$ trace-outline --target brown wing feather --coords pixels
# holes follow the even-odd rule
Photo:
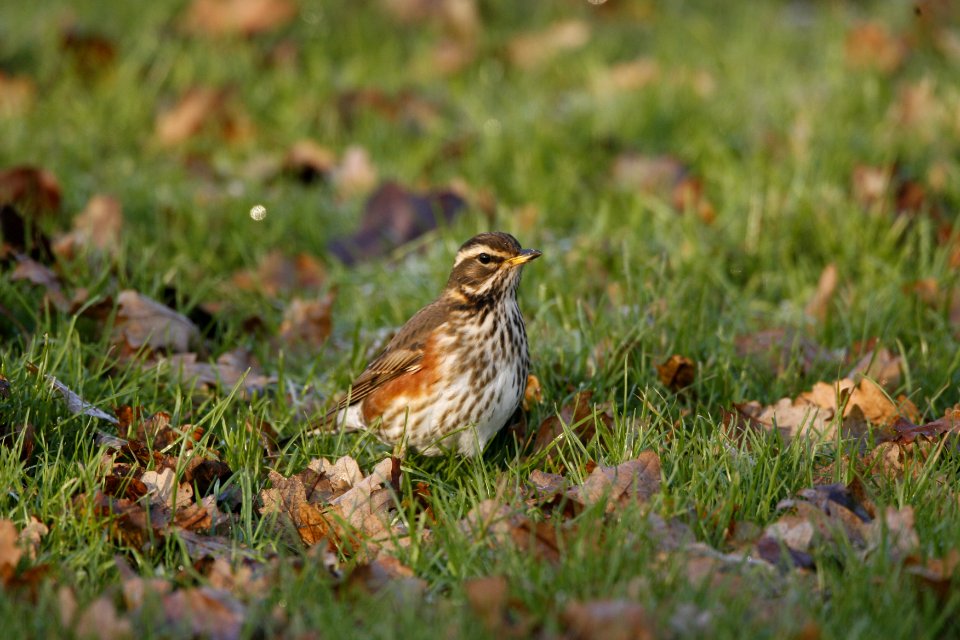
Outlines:
[[[324,418],[324,423],[348,406],[358,403],[384,384],[402,375],[418,371],[424,355],[424,346],[433,331],[447,320],[448,312],[446,301],[442,298],[421,309],[398,332],[383,351],[378,355],[354,381],[347,396],[338,403],[336,407],[329,411]]]

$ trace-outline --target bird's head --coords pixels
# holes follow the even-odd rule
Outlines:
[[[520,281],[522,265],[540,256],[541,252],[534,249],[523,249],[518,241],[512,235],[501,232],[487,232],[475,236],[463,244],[458,251],[451,274],[447,282],[446,293],[457,298],[463,298],[465,302],[478,305],[495,303],[506,297],[513,298]]]

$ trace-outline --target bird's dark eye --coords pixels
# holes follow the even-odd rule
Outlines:
[[[477,256],[478,261],[482,264],[489,264],[491,261],[491,256],[485,253],[482,253]]]

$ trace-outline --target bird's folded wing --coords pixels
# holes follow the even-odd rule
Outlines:
[[[420,369],[424,354],[422,349],[410,350],[404,349],[387,352],[372,362],[362,374],[353,382],[348,393],[325,417],[331,417],[348,406],[359,402],[369,395],[379,387],[403,374],[416,372]]]
[[[419,371],[424,356],[426,345],[432,332],[445,322],[448,314],[445,300],[441,299],[423,308],[406,323],[378,357],[374,359],[353,383],[347,395],[324,418],[325,422],[347,407],[361,401],[381,386],[402,375]]]

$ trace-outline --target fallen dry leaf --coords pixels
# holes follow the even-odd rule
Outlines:
[[[214,36],[239,35],[249,36],[274,30],[291,22],[298,12],[298,4],[293,0],[193,0],[187,8],[182,21],[185,28],[190,32]]]
[[[574,502],[587,507],[600,502],[606,502],[606,512],[612,512],[629,502],[644,503],[661,490],[661,471],[659,457],[652,449],[641,452],[637,459],[628,460],[614,467],[599,465],[594,468],[583,484],[570,488],[565,495]]]
[[[35,444],[36,432],[35,427],[30,423],[20,423],[12,425],[0,421],[0,446],[13,449],[20,445],[19,458],[20,462],[25,462],[31,458]],[[2,392],[3,386],[2,381],[0,381],[0,397],[3,397]]]
[[[390,537],[390,525],[384,518],[394,506],[393,492],[399,481],[400,468],[397,458],[387,458],[377,464],[368,477],[363,477],[355,461],[347,456],[332,464],[325,460],[313,460],[305,471],[287,478],[273,471],[269,475],[272,487],[261,492],[261,514],[279,513],[293,525],[304,544],[310,546],[322,541],[346,553],[353,554],[372,549]]]
[[[246,607],[227,591],[210,587],[196,587],[178,590],[164,596],[162,600],[162,608],[166,623],[173,629],[181,629],[185,623],[193,637],[202,637],[214,640],[235,640],[240,638],[246,616]]]
[[[833,262],[824,267],[821,273],[815,292],[808,302],[804,310],[807,316],[815,319],[820,322],[824,322],[837,285],[838,277],[837,267]]]
[[[567,637],[582,640],[652,640],[658,636],[651,619],[641,604],[627,600],[604,600],[578,601],[574,600],[567,603],[561,614],[561,620],[568,630]]]
[[[36,87],[34,81],[26,76],[12,76],[0,71],[0,118],[11,118],[23,115],[31,109],[35,101]]]
[[[0,233],[2,237],[0,244],[0,260],[7,260],[12,256],[19,254],[24,254],[34,259],[49,262],[54,258],[49,238],[39,230],[38,225],[28,225],[24,217],[13,204],[0,204]]]
[[[102,252],[116,250],[119,246],[123,224],[122,204],[113,196],[99,194],[91,197],[83,211],[74,218],[72,231],[55,240],[53,248],[57,255],[72,258],[83,248],[92,248]]]
[[[486,576],[466,580],[463,585],[468,604],[471,609],[479,618],[489,632],[495,633],[504,626],[505,615],[509,597],[509,590],[507,580],[504,576]]]
[[[906,45],[902,39],[892,34],[885,24],[877,22],[865,22],[851,29],[847,34],[845,42],[845,54],[847,64],[853,68],[860,69],[872,69],[888,74],[898,69],[901,65],[907,53]]]
[[[679,160],[670,156],[650,156],[632,152],[624,152],[615,158],[611,171],[612,180],[615,186],[626,191],[633,191],[656,197],[668,203],[679,213],[690,211],[695,213],[706,223],[712,223],[715,218],[715,209],[706,197],[702,180],[690,174],[688,168]]]
[[[685,165],[675,157],[662,155],[658,156],[652,156],[631,152],[621,153],[616,157],[612,166],[612,178],[615,185],[619,188],[626,190],[636,190],[642,193],[658,196],[665,199],[670,197],[675,186],[686,177],[688,171]]]
[[[421,600],[427,589],[427,582],[421,578],[417,577],[411,569],[392,556],[380,553],[377,558],[357,565],[341,586],[342,589],[358,589],[370,594],[381,594],[390,591],[404,603],[410,603]]]
[[[101,640],[118,640],[133,637],[133,628],[130,620],[119,615],[110,597],[106,596],[100,596],[87,606],[80,614],[73,628],[77,637],[84,638],[97,638]]]
[[[19,535],[13,522],[4,519],[0,519],[0,584],[6,584],[14,575],[23,553],[19,540]]]
[[[603,71],[592,76],[591,82],[594,94],[603,99],[613,97],[620,93],[636,91],[656,82],[660,79],[661,72],[659,63],[654,59],[648,57],[614,65]]]
[[[474,40],[482,27],[476,0],[381,0],[380,4],[384,10],[396,20],[402,23],[409,24],[431,21],[438,23],[450,35],[462,40]]]
[[[795,568],[810,569],[814,568],[811,552],[818,550],[822,552],[843,549],[847,544],[868,553],[868,544],[875,534],[874,530],[877,524],[873,519],[872,505],[861,503],[857,496],[860,492],[857,486],[831,485],[820,485],[800,491],[794,499],[781,500],[776,509],[786,512],[779,519],[767,527],[763,535],[756,543],[756,554],[765,561],[785,569]]]
[[[843,349],[833,350],[825,348],[806,336],[796,331],[778,328],[759,331],[755,333],[737,336],[735,340],[735,348],[739,357],[747,359],[757,360],[766,367],[779,374],[798,364],[802,372],[807,373],[831,365],[835,366],[843,361],[845,353]]]
[[[39,552],[40,544],[42,540],[49,532],[49,528],[34,516],[31,516],[29,521],[25,527],[20,531],[19,538],[19,542],[22,548],[25,549],[28,557],[31,561],[35,561]]]
[[[900,508],[888,505],[884,512],[882,522],[878,520],[868,533],[868,540],[873,548],[879,548],[885,541],[888,554],[894,562],[900,562],[918,552],[920,545],[919,537],[914,527],[914,512],[910,504]]]
[[[303,139],[294,143],[287,152],[283,162],[284,171],[294,176],[302,183],[309,184],[331,175],[336,165],[336,156],[331,150],[310,139]]]
[[[865,375],[875,375],[892,387],[899,384],[899,359],[886,350],[881,349],[870,353],[857,363],[851,373],[861,378],[858,383],[847,377],[833,383],[819,382],[795,399],[783,398],[774,404],[765,407],[755,401],[735,405],[737,414],[769,431],[775,429],[786,441],[799,436],[815,436],[827,439],[835,438],[838,430],[843,437],[863,438],[866,434],[870,424],[886,426],[904,416],[914,418],[919,412],[910,400],[902,396],[892,401],[882,387]],[[843,411],[840,421],[836,418],[842,406]],[[740,427],[749,426],[734,420]]]
[[[23,254],[16,254],[16,266],[9,276],[11,281],[27,281],[44,288],[46,299],[58,309],[65,311],[69,309],[70,304],[63,292],[59,276],[54,271],[37,261]]]
[[[0,170],[0,205],[12,205],[26,216],[43,216],[59,213],[61,206],[61,188],[55,176],[48,171],[34,166],[22,165]],[[9,242],[6,225],[3,230],[5,241]]]
[[[326,280],[326,273],[322,264],[310,254],[300,253],[291,259],[279,251],[273,251],[263,256],[255,270],[241,270],[234,273],[231,280],[233,285],[243,290],[259,291],[271,297],[277,297],[300,291],[318,290]]]
[[[954,587],[960,565],[960,552],[956,549],[950,549],[943,558],[928,558],[925,562],[915,557],[909,557],[905,560],[906,572],[914,578],[918,586],[932,591],[941,602],[946,602],[955,591]]]
[[[240,142],[250,138],[253,132],[252,124],[249,119],[238,106],[231,103],[229,90],[204,87],[194,87],[182,95],[174,106],[159,113],[155,123],[154,135],[160,145],[168,147],[179,145],[208,130],[227,142]]]
[[[117,556],[116,561],[121,577],[121,586],[125,607],[130,611],[139,611],[148,600],[154,599],[158,601],[165,595],[171,592],[174,585],[170,581],[160,578],[145,579],[135,574],[133,570],[122,557]]]
[[[953,110],[943,98],[937,95],[936,87],[932,78],[923,76],[919,81],[903,83],[899,86],[896,99],[890,107],[886,117],[891,126],[905,135],[909,135],[920,143],[933,143],[938,136],[943,135],[945,128],[949,127],[949,119]]]
[[[324,343],[331,333],[332,326],[331,311],[334,297],[331,292],[322,298],[309,300],[298,298],[292,299],[285,310],[279,333],[281,339],[289,344],[302,343],[314,347],[318,347]]]
[[[122,356],[130,357],[142,349],[161,351],[168,353],[184,353],[189,351],[191,345],[199,340],[199,330],[188,318],[157,302],[133,290],[123,290],[117,297],[118,308],[112,336],[112,342],[120,347]]]
[[[691,359],[681,355],[675,354],[662,363],[656,366],[658,376],[662,384],[674,392],[678,392],[692,385],[696,377],[696,363]]]
[[[881,439],[886,442],[892,442],[900,444],[908,444],[914,442],[918,437],[932,438],[949,433],[960,433],[960,406],[947,410],[943,417],[928,423],[917,425],[907,418],[901,417],[894,421],[889,430],[881,435]]]
[[[901,357],[896,355],[888,349],[883,347],[870,349],[854,365],[845,378],[858,382],[865,378],[869,378],[875,381],[886,389],[893,389],[900,385],[901,369]]]
[[[441,119],[440,107],[434,102],[422,97],[412,90],[407,89],[395,94],[389,94],[379,89],[365,88],[348,91],[340,95],[337,100],[338,113],[347,128],[352,128],[358,116],[365,112],[372,112],[391,122],[408,125],[416,129],[427,131],[435,128]]]
[[[851,177],[851,188],[854,199],[862,207],[868,211],[875,212],[883,211],[887,204],[890,192],[893,175],[892,169],[888,167],[882,167],[863,165],[856,165],[853,170]]]
[[[387,182],[378,189],[366,203],[359,231],[352,236],[336,239],[329,244],[329,251],[346,264],[353,264],[359,261],[382,256],[399,246],[416,238],[437,227],[439,223],[450,223],[456,215],[464,209],[466,204],[462,197],[451,191],[433,191],[422,194],[409,191],[397,183]]]
[[[276,383],[276,377],[264,374],[259,364],[249,351],[240,348],[221,354],[216,363],[200,362],[196,353],[175,354],[167,359],[172,373],[185,384],[202,386],[211,389],[219,388],[229,391],[241,384],[240,393],[245,397],[263,391],[269,386]]]
[[[362,147],[354,145],[349,147],[344,152],[340,164],[335,167],[332,173],[332,181],[339,196],[343,198],[350,198],[368,193],[376,186],[378,178],[378,172],[367,151]]]
[[[585,22],[578,20],[566,20],[552,25],[541,31],[526,33],[514,37],[507,45],[507,56],[512,64],[523,69],[532,69],[546,64],[562,53],[578,49],[584,46],[589,42],[591,34],[589,25]]]

